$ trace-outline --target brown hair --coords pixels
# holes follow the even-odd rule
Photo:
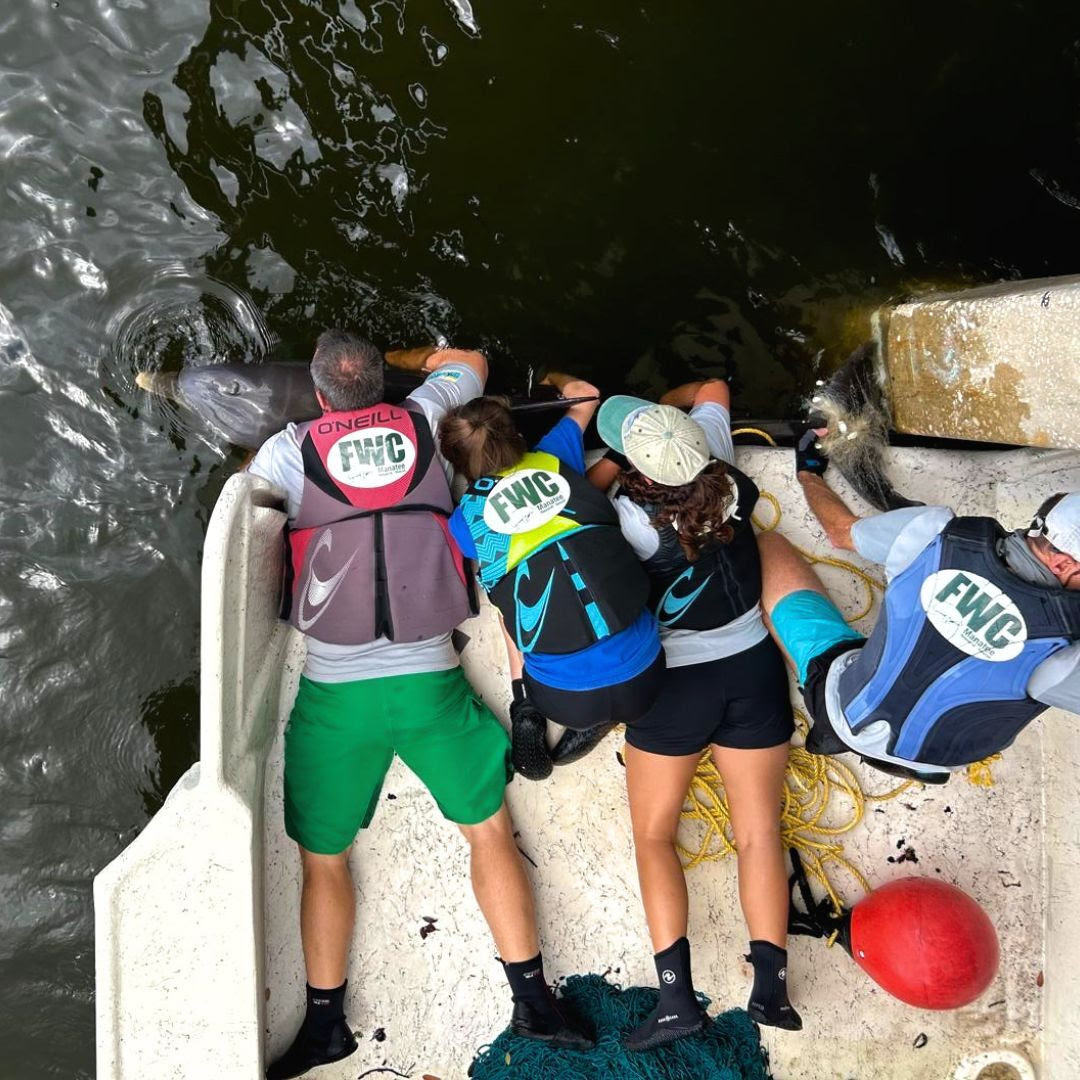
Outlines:
[[[517,430],[506,397],[486,396],[471,401],[448,411],[439,424],[439,443],[441,452],[454,469],[471,481],[481,476],[500,472],[516,465],[528,450],[525,440]]]
[[[725,520],[729,508],[735,497],[735,487],[724,462],[714,460],[693,480],[686,484],[674,487],[652,482],[632,466],[621,474],[621,488],[633,501],[650,509],[650,520],[657,529],[669,524],[674,527],[686,557],[694,562],[706,549],[731,542],[735,531]]]

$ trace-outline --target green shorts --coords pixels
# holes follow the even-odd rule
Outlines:
[[[499,810],[511,772],[508,735],[488,708],[476,698],[460,667],[447,670],[338,683],[320,683],[302,677],[285,735],[284,797],[286,833],[303,847],[316,854],[335,854],[348,848],[359,829],[369,825],[388,769],[396,752],[432,793],[444,817],[464,826],[485,821]]]

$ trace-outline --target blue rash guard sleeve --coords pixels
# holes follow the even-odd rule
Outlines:
[[[586,471],[583,436],[582,430],[574,420],[569,417],[562,417],[536,445],[534,450],[550,454],[572,469],[583,475]]]
[[[474,540],[460,508],[456,508],[451,515],[448,522],[448,526],[451,536],[466,559],[477,560],[477,553]]]

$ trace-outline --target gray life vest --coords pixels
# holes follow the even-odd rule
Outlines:
[[[362,645],[383,636],[395,642],[417,641],[444,634],[475,612],[474,597],[462,557],[448,534],[448,517],[452,510],[451,494],[425,415],[415,407],[381,404],[362,410],[329,413],[295,428],[304,466],[304,485],[298,515],[288,528],[282,616],[304,633],[329,644]]]

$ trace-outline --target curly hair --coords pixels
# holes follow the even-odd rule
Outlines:
[[[729,509],[736,496],[735,486],[724,462],[714,460],[693,480],[681,486],[671,487],[652,482],[632,466],[621,474],[621,491],[649,510],[651,523],[658,529],[670,524],[675,530],[686,557],[693,563],[707,550],[731,542],[735,532],[726,519]]]

